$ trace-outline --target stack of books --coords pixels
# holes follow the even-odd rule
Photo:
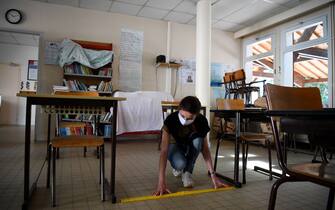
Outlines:
[[[53,85],[53,91],[56,92],[69,92],[69,90],[68,86],[61,86]]]
[[[65,86],[67,86],[70,91],[87,91],[89,90],[85,84],[77,80],[65,80],[64,78],[63,82]]]

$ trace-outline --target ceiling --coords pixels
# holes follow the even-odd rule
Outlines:
[[[10,44],[26,46],[32,46],[37,47],[39,43],[39,35],[35,35],[23,33],[17,33],[4,31],[0,31],[0,43],[5,44]]]
[[[194,25],[196,22],[196,2],[199,0],[34,0],[37,1],[44,2],[53,4],[57,4],[102,11],[108,12],[125,14],[153,19],[169,21],[185,24],[189,24]],[[309,0],[212,0],[212,23],[214,28],[234,32],[245,27],[264,19],[287,10]]]

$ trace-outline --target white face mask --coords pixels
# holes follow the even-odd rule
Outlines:
[[[195,119],[187,120],[179,113],[178,115],[180,123],[184,126],[185,126],[189,125],[193,123]]]

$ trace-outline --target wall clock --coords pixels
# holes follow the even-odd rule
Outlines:
[[[20,11],[16,9],[9,9],[8,11],[7,9],[5,16],[7,21],[12,24],[17,24],[21,22],[22,20],[22,15],[21,11]]]

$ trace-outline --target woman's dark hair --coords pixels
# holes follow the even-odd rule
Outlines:
[[[201,108],[201,104],[198,98],[194,96],[187,96],[182,99],[179,105],[179,109],[186,111],[187,111],[193,114],[197,114],[199,113]]]

